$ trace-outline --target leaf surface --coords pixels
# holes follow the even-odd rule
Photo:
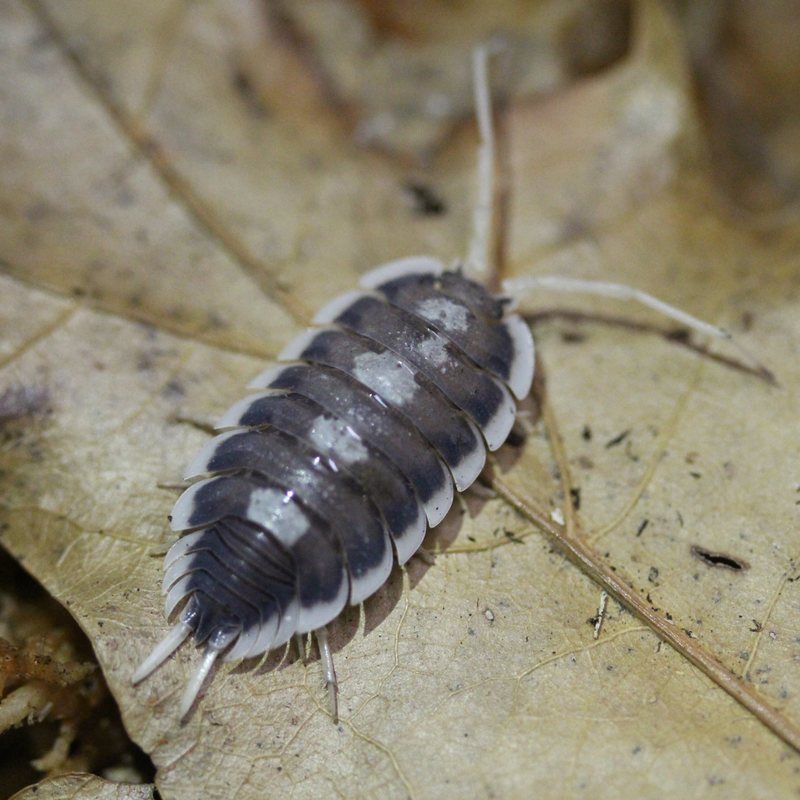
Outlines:
[[[12,800],[152,800],[153,796],[152,785],[138,785],[118,783],[103,779],[94,775],[72,774],[48,779],[15,794]]]
[[[2,543],[72,612],[89,635],[132,737],[153,755],[163,798],[345,795],[355,797],[540,796],[697,796],[722,785],[728,797],[771,797],[796,791],[798,754],[613,600],[595,640],[600,588],[557,553],[520,511],[498,497],[469,492],[426,543],[440,553],[432,566],[415,559],[360,610],[350,610],[330,627],[339,681],[341,722],[332,725],[316,656],[305,666],[293,652],[219,670],[185,727],[177,719],[178,698],[199,657],[188,645],[140,687],[129,685],[133,669],[164,633],[159,551],[171,541],[166,522],[184,466],[209,435],[198,424],[221,414],[328,298],[352,287],[364,270],[392,258],[425,251],[449,260],[464,254],[469,234],[475,142],[471,126],[456,127],[428,168],[354,144],[350,129],[284,29],[246,4],[199,2],[161,6],[76,0],[27,4],[0,2],[3,180],[0,396],[15,399],[4,417]],[[496,475],[546,512],[565,513],[583,536],[606,563],[787,718],[800,721],[795,610],[798,296],[797,225],[759,232],[725,216],[711,181],[679,29],[660,4],[639,3],[630,53],[614,66],[542,99],[514,99],[504,118],[508,195],[504,275],[557,273],[633,284],[730,331],[777,374],[776,386],[667,334],[672,328],[651,314],[608,301],[541,294],[522,303],[534,324],[549,425],[529,402],[526,442],[499,452]],[[424,179],[447,203],[443,215],[415,215],[403,187]],[[697,548],[747,565],[724,570],[697,557]],[[583,317],[553,314],[568,306]]]

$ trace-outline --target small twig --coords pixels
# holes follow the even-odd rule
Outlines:
[[[748,683],[712,655],[701,648],[689,635],[642,599],[622,570],[618,568],[614,571],[599,555],[577,536],[568,537],[564,528],[553,523],[548,513],[539,509],[515,492],[504,480],[501,475],[493,479],[493,486],[499,494],[550,538],[552,544],[576,565],[582,571],[649,627],[659,638],[672,646],[679,654],[692,663],[785,742],[800,753],[800,728],[760,697]]]
[[[607,592],[604,589],[601,593],[600,601],[597,618],[593,635],[594,640],[598,640],[602,629],[606,614],[608,600],[609,596]]]

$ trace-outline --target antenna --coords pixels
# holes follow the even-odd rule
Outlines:
[[[494,201],[495,148],[488,69],[489,58],[498,47],[483,43],[474,49],[472,62],[475,102],[480,142],[478,150],[477,177],[477,197],[473,212],[473,232],[465,262],[466,271],[472,277],[480,280],[487,277],[489,269],[489,256],[491,244]]]

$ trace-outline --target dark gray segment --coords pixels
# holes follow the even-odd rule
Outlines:
[[[248,573],[248,579],[259,583],[263,595],[273,597],[281,616],[289,609],[295,596],[300,601],[301,610],[334,602],[348,578],[341,552],[334,536],[315,520],[318,529],[298,538],[292,547],[287,549],[268,531],[243,519],[228,516],[213,527],[218,533],[218,538],[238,561],[225,563],[237,563],[242,574]],[[336,616],[344,605],[346,595],[339,606],[329,609],[328,622]]]
[[[405,275],[376,287],[385,297],[390,304],[423,318],[454,342],[477,364],[507,383],[512,375],[512,366],[515,355],[514,342],[508,330],[499,318],[490,323],[498,309],[494,307],[489,318],[476,314],[472,307],[457,296],[443,291],[441,276],[427,274]],[[480,287],[487,294],[486,290]]]
[[[209,549],[223,562],[232,566],[252,583],[276,598],[280,609],[288,608],[295,592],[297,566],[290,552],[268,531],[244,519],[233,517],[226,517],[203,531],[199,539],[188,549],[187,555]]]
[[[220,565],[214,568],[205,563],[199,553],[192,557],[198,564],[197,568],[190,569],[187,592],[195,597],[196,607],[199,613],[195,630],[195,642],[200,645],[213,634],[228,628],[243,631],[262,625],[262,613],[255,604],[248,601],[241,594],[242,589],[240,579]],[[210,573],[209,568],[215,569]]]
[[[446,482],[450,480],[448,473],[434,450],[408,418],[384,403],[359,382],[342,371],[321,366],[296,365],[286,367],[270,384],[270,388],[295,392],[312,399],[352,426],[356,432],[386,454],[409,480],[423,503],[427,504],[438,495],[447,494]],[[241,425],[258,424],[261,400],[257,400],[241,418]]]
[[[333,461],[343,471],[353,477],[378,507],[393,539],[401,546],[405,538],[425,528],[424,512],[409,481],[396,465],[377,447],[354,431],[348,423],[313,400],[297,393],[267,395],[253,402],[241,419],[241,425],[254,428],[271,426],[294,436]]]
[[[284,613],[296,594],[302,609],[334,602],[341,593],[347,574],[340,544],[325,521],[301,506],[290,494],[263,476],[231,475],[209,481],[194,494],[194,505],[190,521],[201,525],[215,523],[191,549],[189,592],[200,592],[242,620],[244,631],[262,622],[247,614],[249,605],[259,609],[265,621],[272,613]],[[294,519],[287,524],[287,507],[291,508]],[[342,608],[338,606],[329,617],[334,618]],[[222,541],[228,547],[225,553],[220,553]],[[193,571],[195,562],[202,566],[198,572]],[[212,562],[220,565],[216,571],[210,568]],[[236,596],[248,605],[235,603]],[[292,565],[295,572],[287,574]]]
[[[484,447],[483,442],[441,390],[404,359],[385,347],[367,338],[347,331],[323,329],[313,336],[298,355],[297,359],[335,368],[347,373],[408,417],[454,472],[463,461],[473,461],[477,452]]]
[[[511,304],[511,299],[492,294],[485,286],[464,276],[461,270],[443,272],[439,277],[439,284],[443,293],[462,302],[476,314],[491,322],[497,323],[501,321],[507,308]]]
[[[241,630],[239,618],[229,610],[207,596],[201,590],[191,594],[184,611],[181,615],[181,619],[193,629],[196,646],[202,645],[213,635],[226,630]]]
[[[190,577],[187,587],[188,592],[202,592],[207,596],[230,610],[238,619],[242,630],[262,625],[265,620],[261,610],[263,595],[258,584],[250,579],[249,570],[242,570],[240,564],[227,562],[214,551],[205,549],[192,554],[189,558],[186,572]],[[273,607],[273,614],[278,608]]]
[[[248,519],[248,509],[253,490],[258,487],[251,478],[244,476],[225,476],[195,484],[185,491],[176,503],[176,508],[184,505],[191,496],[191,505],[181,529],[198,528],[211,525],[228,516],[235,516]],[[256,524],[263,526],[263,520],[250,520]],[[173,509],[173,526],[176,514]],[[282,542],[285,546],[288,542]]]
[[[339,615],[347,603],[350,590],[342,592],[342,586],[348,583],[348,567],[339,546],[329,537],[304,536],[299,539],[292,549],[293,555],[300,566],[297,579],[297,593],[301,609],[300,621],[303,622],[303,613],[319,605],[328,606],[326,616],[313,625],[314,629],[326,624]]]
[[[269,478],[268,484],[283,489],[327,522],[345,554],[348,571],[354,584],[391,558],[391,546],[379,511],[360,485],[345,473],[333,468],[329,462],[298,439],[275,428],[260,431],[246,431],[221,439],[215,453],[208,461],[209,472],[223,472],[233,470],[247,470],[248,474],[231,478],[258,484],[262,476]],[[298,576],[303,577],[307,565],[292,549],[299,565]],[[236,497],[241,490],[238,486],[232,492]],[[195,498],[201,503],[202,490]],[[259,474],[251,478],[249,471]]]
[[[296,500],[293,492],[262,475],[246,473],[220,476],[202,481],[189,487],[178,500],[173,511],[173,528],[179,518],[181,529],[198,528],[238,518],[253,526],[269,532],[290,555],[294,545],[303,535],[312,535],[329,538],[336,541],[326,521],[316,515]]]
[[[336,324],[383,345],[417,368],[459,408],[467,414],[481,429],[485,429],[504,405],[506,397],[498,384],[477,366],[459,347],[418,317],[366,294],[350,305],[334,319]]]

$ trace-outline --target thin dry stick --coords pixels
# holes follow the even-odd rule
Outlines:
[[[800,729],[779,711],[766,703],[742,678],[702,648],[687,634],[646,603],[620,569],[612,571],[608,564],[580,538],[567,536],[564,528],[552,522],[549,515],[518,495],[506,484],[501,476],[496,476],[492,482],[494,490],[548,536],[556,547],[580,569],[641,620],[662,640],[668,643],[682,656],[692,663],[785,742],[800,753]]]
[[[573,487],[566,449],[560,436],[553,409],[547,397],[543,396],[541,406],[541,414],[549,435],[550,446],[554,457],[559,469],[561,487],[564,498],[563,513],[565,534],[569,537],[575,537],[577,533],[577,522],[575,508],[571,501]]]

